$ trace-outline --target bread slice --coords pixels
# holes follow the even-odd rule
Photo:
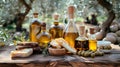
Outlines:
[[[19,50],[28,48],[32,48],[33,50],[33,54],[41,54],[42,52],[42,50],[39,46],[37,47],[25,46],[16,46],[16,48],[14,49]]]
[[[25,49],[17,50],[11,51],[10,55],[11,55],[12,58],[19,57],[28,57],[33,53],[33,49],[31,48],[27,48]]]
[[[20,42],[16,44],[19,46],[23,46],[30,47],[36,47],[40,45],[36,42]]]

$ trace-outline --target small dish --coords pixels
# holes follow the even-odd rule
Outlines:
[[[97,45],[98,47],[103,46],[111,45],[111,42],[109,41],[97,41]]]
[[[52,55],[56,56],[65,55],[67,51],[66,50],[65,48],[59,48],[61,49],[53,48],[48,48],[48,50],[51,56]]]
[[[111,51],[112,50],[107,50],[101,49],[99,50],[105,53],[110,53]]]

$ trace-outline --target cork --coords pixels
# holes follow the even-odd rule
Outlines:
[[[59,14],[57,13],[56,12],[53,16],[54,20],[58,20],[59,18]]]
[[[38,13],[36,12],[34,12],[33,15],[34,18],[38,18]]]
[[[36,12],[34,12],[33,15],[38,15],[38,13]]]
[[[84,35],[85,31],[85,26],[81,26],[79,27],[80,35]]]
[[[44,22],[42,22],[41,27],[46,27],[46,23]]]
[[[41,30],[46,30],[46,24],[47,23],[43,22],[41,24]]]
[[[73,19],[74,17],[75,7],[72,5],[68,7],[68,14],[70,19]]]
[[[95,29],[93,28],[89,28],[89,30],[90,34],[94,34],[95,33]]]

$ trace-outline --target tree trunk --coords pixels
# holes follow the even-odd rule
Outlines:
[[[111,5],[108,1],[104,0],[97,0],[99,4],[103,7],[108,11],[108,15],[109,15],[106,21],[103,23],[101,29],[102,27],[102,31],[101,31],[105,38],[106,34],[107,33],[108,33],[109,28],[111,24],[115,17],[115,14],[112,7],[112,3]]]
[[[31,4],[32,4],[34,0],[29,0],[32,2],[29,4],[27,4],[25,0],[19,0],[26,8],[25,13],[17,13],[19,14],[15,17],[17,17],[16,26],[16,31],[22,31],[22,25],[26,16],[29,12],[31,9]]]

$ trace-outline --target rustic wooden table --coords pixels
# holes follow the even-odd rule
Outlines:
[[[110,54],[106,54],[103,56],[93,58],[87,57],[88,58],[75,55],[71,55],[59,56],[46,56],[46,57],[40,54],[36,55],[33,55],[27,58],[19,58],[11,59],[10,54],[11,51],[16,49],[15,48],[14,46],[8,46],[0,48],[0,67],[12,67],[10,66],[15,67],[29,67],[27,66],[32,67],[120,67],[120,47],[116,45],[111,44],[111,45],[113,49],[112,49]]]

